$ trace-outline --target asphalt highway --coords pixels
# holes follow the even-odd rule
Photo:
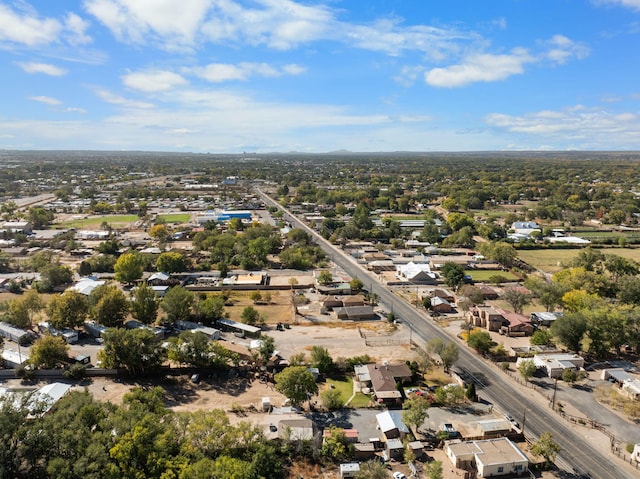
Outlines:
[[[580,433],[579,428],[573,429],[547,406],[537,393],[525,391],[511,381],[497,367],[473,352],[465,348],[460,348],[460,354],[455,366],[468,374],[467,380],[475,381],[478,395],[484,400],[488,400],[498,409],[515,417],[523,427],[526,436],[534,440],[545,432],[550,432],[562,449],[555,460],[559,469],[566,471],[565,478],[621,479],[638,477],[637,473],[630,472],[612,456],[608,457],[605,453],[594,448]],[[354,259],[327,241],[268,196],[261,191],[257,190],[267,205],[275,205],[284,212],[284,219],[294,227],[302,229],[313,235],[316,241],[333,261],[352,277],[361,279],[368,290],[378,295],[380,301],[388,310],[393,311],[396,317],[411,329],[414,342],[418,337],[425,342],[436,337],[449,341],[453,338],[433,322],[425,319],[415,308],[380,284],[372,274],[356,263]]]

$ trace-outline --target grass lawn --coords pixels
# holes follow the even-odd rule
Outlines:
[[[353,377],[346,375],[345,376],[329,378],[326,380],[327,388],[332,384],[334,389],[340,392],[341,399],[346,402],[353,395]],[[371,401],[370,397],[362,393],[358,392],[349,403],[348,407],[356,408],[367,407]]]
[[[189,213],[177,213],[173,214],[158,215],[157,219],[164,221],[166,223],[185,223],[189,221],[191,216]]]
[[[490,277],[499,275],[506,277],[510,281],[516,281],[520,279],[510,272],[489,270],[465,270],[465,274],[471,276],[474,282],[489,282]]]
[[[99,228],[104,221],[113,227],[120,224],[125,225],[134,222],[138,219],[138,215],[106,215],[104,216],[92,216],[85,219],[78,219],[61,222],[54,225],[55,228],[68,228],[91,229]]]
[[[371,402],[371,398],[368,396],[360,392],[357,392],[353,399],[349,402],[348,406],[354,408],[361,408],[368,407]]]
[[[353,379],[349,376],[335,376],[337,377],[327,378],[326,383],[327,389],[332,387],[340,393],[341,399],[345,402],[350,398],[353,393]]]
[[[570,261],[579,254],[580,249],[541,249],[539,250],[518,250],[518,257],[532,266],[547,273],[554,273],[563,269],[562,264]],[[615,255],[640,262],[640,248],[597,248],[601,253],[609,255]]]
[[[532,266],[547,273],[554,273],[563,269],[562,264],[570,261],[577,256],[581,249],[541,249],[539,250],[518,250],[518,257]]]

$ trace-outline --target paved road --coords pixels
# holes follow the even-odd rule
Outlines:
[[[556,465],[570,474],[564,477],[610,479],[638,478],[635,474],[591,446],[581,435],[537,400],[531,400],[531,392],[523,391],[508,381],[504,381],[504,374],[498,368],[466,349],[462,348],[456,366],[467,372],[475,379],[479,395],[493,403],[500,409],[513,415],[523,426],[528,437],[536,438],[546,431],[551,433],[562,449],[556,460]],[[281,208],[285,214],[285,220],[290,222],[294,227],[303,229],[311,234],[332,259],[352,277],[358,277],[379,297],[380,301],[400,319],[412,329],[414,336],[426,341],[436,337],[449,341],[451,337],[437,325],[424,319],[414,308],[377,282],[374,276],[356,263],[354,259],[335,247],[261,191],[257,190],[266,203]]]

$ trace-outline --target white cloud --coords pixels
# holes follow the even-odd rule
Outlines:
[[[27,11],[20,13],[13,11],[6,5],[0,3],[0,43],[7,42],[29,46],[45,45],[56,41],[62,29],[60,22],[54,19],[48,18],[40,19],[32,11]]]
[[[549,40],[544,43],[548,48],[545,54],[545,57],[552,62],[558,64],[563,64],[573,58],[582,59],[589,55],[589,49],[584,44],[577,42],[571,40],[565,36],[559,34],[554,36]]]
[[[66,35],[68,40],[71,45],[84,45],[92,42],[92,38],[85,33],[90,24],[75,13],[69,13],[65,20],[65,26],[68,33]]]
[[[52,97],[44,96],[31,96],[33,97],[28,97],[29,100],[35,101],[47,104],[47,105],[54,106],[60,105],[63,103],[60,100]]]
[[[403,26],[401,18],[384,18],[369,24],[356,24],[338,21],[339,11],[324,5],[307,5],[289,0],[255,0],[248,6],[237,0],[184,0],[178,4],[173,0],[84,0],[86,10],[111,31],[118,40],[138,44],[159,43],[164,49],[196,48],[204,42],[246,45],[265,45],[274,49],[285,50],[318,40],[328,40],[343,43],[347,46],[380,52],[391,55],[398,55],[405,51],[419,51],[433,59],[443,59],[460,48],[457,42],[480,41],[480,37],[476,34],[423,25]]]
[[[524,71],[524,64],[533,62],[534,58],[524,49],[515,49],[509,54],[496,55],[492,54],[478,54],[469,56],[460,64],[442,68],[434,68],[425,73],[425,80],[429,85],[439,87],[461,87],[477,82],[490,82],[503,80],[513,75],[520,74]]]
[[[27,73],[33,74],[36,73],[40,73],[52,76],[58,77],[66,75],[67,70],[50,64],[34,62],[21,62],[17,64]]]
[[[111,104],[118,105],[122,106],[126,108],[137,109],[147,109],[154,108],[154,105],[151,103],[128,99],[102,88],[95,88],[94,90],[98,97],[104,101]]]
[[[128,87],[137,90],[145,92],[157,92],[170,90],[178,86],[186,85],[189,82],[181,76],[173,72],[160,70],[149,70],[126,74],[122,78],[123,83]]]
[[[86,113],[86,110],[82,108],[76,107],[68,107],[63,110],[64,112],[75,113],[79,113],[83,114]]]
[[[274,49],[285,50],[314,40],[331,38],[333,34],[330,27],[335,24],[333,13],[328,7],[304,5],[288,0],[256,0],[257,8],[246,8],[238,2],[230,0],[220,0],[215,2],[210,16],[203,26],[202,32],[204,36],[212,42],[225,41],[231,41],[236,43],[256,45],[265,44]]]
[[[85,0],[84,6],[87,11],[94,16],[112,32],[116,38],[122,41],[143,44],[150,38],[163,44],[166,48],[173,49],[173,47],[190,46],[194,44],[197,33],[211,4],[211,0],[181,0],[177,2],[173,0]]]
[[[618,5],[636,10],[640,10],[640,0],[595,0],[595,3],[600,4],[609,4]]]
[[[208,81],[218,83],[229,81],[244,81],[255,75],[263,77],[279,77],[285,75],[298,75],[303,73],[307,70],[299,65],[291,64],[278,68],[266,63],[258,63],[242,62],[238,64],[216,63],[209,64],[203,67],[197,67],[190,70],[195,75]]]
[[[597,108],[587,108],[580,105],[557,111],[542,111],[529,113],[521,116],[517,116],[495,113],[489,115],[484,119],[488,125],[512,133],[520,133],[529,135],[544,136],[544,141],[562,143],[569,141],[577,141],[582,149],[593,147],[600,149],[610,149],[613,144],[619,149],[637,149],[640,132],[640,118],[638,114],[628,112],[616,113]]]

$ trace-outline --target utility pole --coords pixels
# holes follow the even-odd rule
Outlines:
[[[558,379],[556,376],[554,383],[554,389],[552,399],[552,410],[555,410],[555,402],[556,398],[557,386]]]

